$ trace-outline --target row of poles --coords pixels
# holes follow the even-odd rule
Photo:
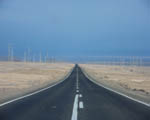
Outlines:
[[[84,63],[94,63],[106,65],[126,65],[143,66],[150,66],[150,57],[136,56],[86,56],[84,57],[64,57],[60,60],[64,61],[68,61],[71,62],[71,60],[76,60],[73,62]],[[22,61],[27,62],[55,62],[56,60],[57,59],[54,57],[49,57],[48,52],[46,55],[42,55],[41,51],[39,54],[40,55],[34,56],[36,55],[31,55],[31,49],[29,48],[28,47],[27,51],[24,52],[24,56],[22,60]],[[17,59],[14,56],[14,50],[12,46],[10,45],[8,45],[8,61],[14,61]],[[56,58],[58,59],[60,59],[61,58]]]
[[[95,57],[87,57],[87,63],[94,63],[106,65],[127,65],[142,66],[150,66],[150,57],[136,56],[99,56]]]
[[[55,57],[49,57],[48,53],[44,56],[43,57],[41,52],[40,51],[39,55],[36,56],[35,53],[33,56],[31,53],[31,49],[29,48],[28,47],[27,51],[24,52],[24,56],[22,60],[20,61],[29,62],[42,62],[40,63],[45,62],[55,62],[55,60],[56,62]],[[8,61],[16,61],[16,57],[14,55],[14,50],[12,46],[10,45],[8,45]]]
[[[8,45],[8,61],[14,61],[14,51],[12,46],[10,45]]]

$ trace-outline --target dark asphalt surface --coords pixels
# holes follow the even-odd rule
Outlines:
[[[0,120],[71,120],[73,108],[74,100],[76,94],[80,94],[83,96],[79,98],[79,102],[83,101],[84,108],[82,109],[78,108],[78,120],[150,120],[150,108],[141,104],[121,96],[117,94],[103,88],[95,84],[86,78],[79,67],[77,65],[69,77],[63,82],[55,86],[44,91],[29,97],[13,102],[4,106],[0,107]],[[78,71],[79,87],[79,93],[76,92],[77,73]]]

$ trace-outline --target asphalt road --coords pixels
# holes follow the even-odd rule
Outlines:
[[[18,100],[2,106],[0,108],[0,120],[150,120],[150,107],[144,105],[117,94],[97,85],[91,81],[82,73],[81,69],[77,66],[76,66],[69,77],[65,80],[59,84],[55,86],[34,95]]]

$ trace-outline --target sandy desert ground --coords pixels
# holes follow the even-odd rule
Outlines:
[[[128,66],[118,66],[108,65],[90,64],[80,64],[81,68],[88,74],[88,76],[92,78],[103,85],[111,88],[123,93],[140,100],[150,103],[150,67],[146,67]]]
[[[48,85],[53,84],[61,80],[70,72],[74,65],[73,64],[65,63],[32,63],[14,62],[0,62],[0,103],[28,93],[44,87]]]

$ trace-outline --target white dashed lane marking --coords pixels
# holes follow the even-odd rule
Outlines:
[[[83,102],[81,100],[79,103],[79,108],[82,109],[84,108]]]
[[[81,99],[82,95],[82,94],[80,94],[79,96]]]

